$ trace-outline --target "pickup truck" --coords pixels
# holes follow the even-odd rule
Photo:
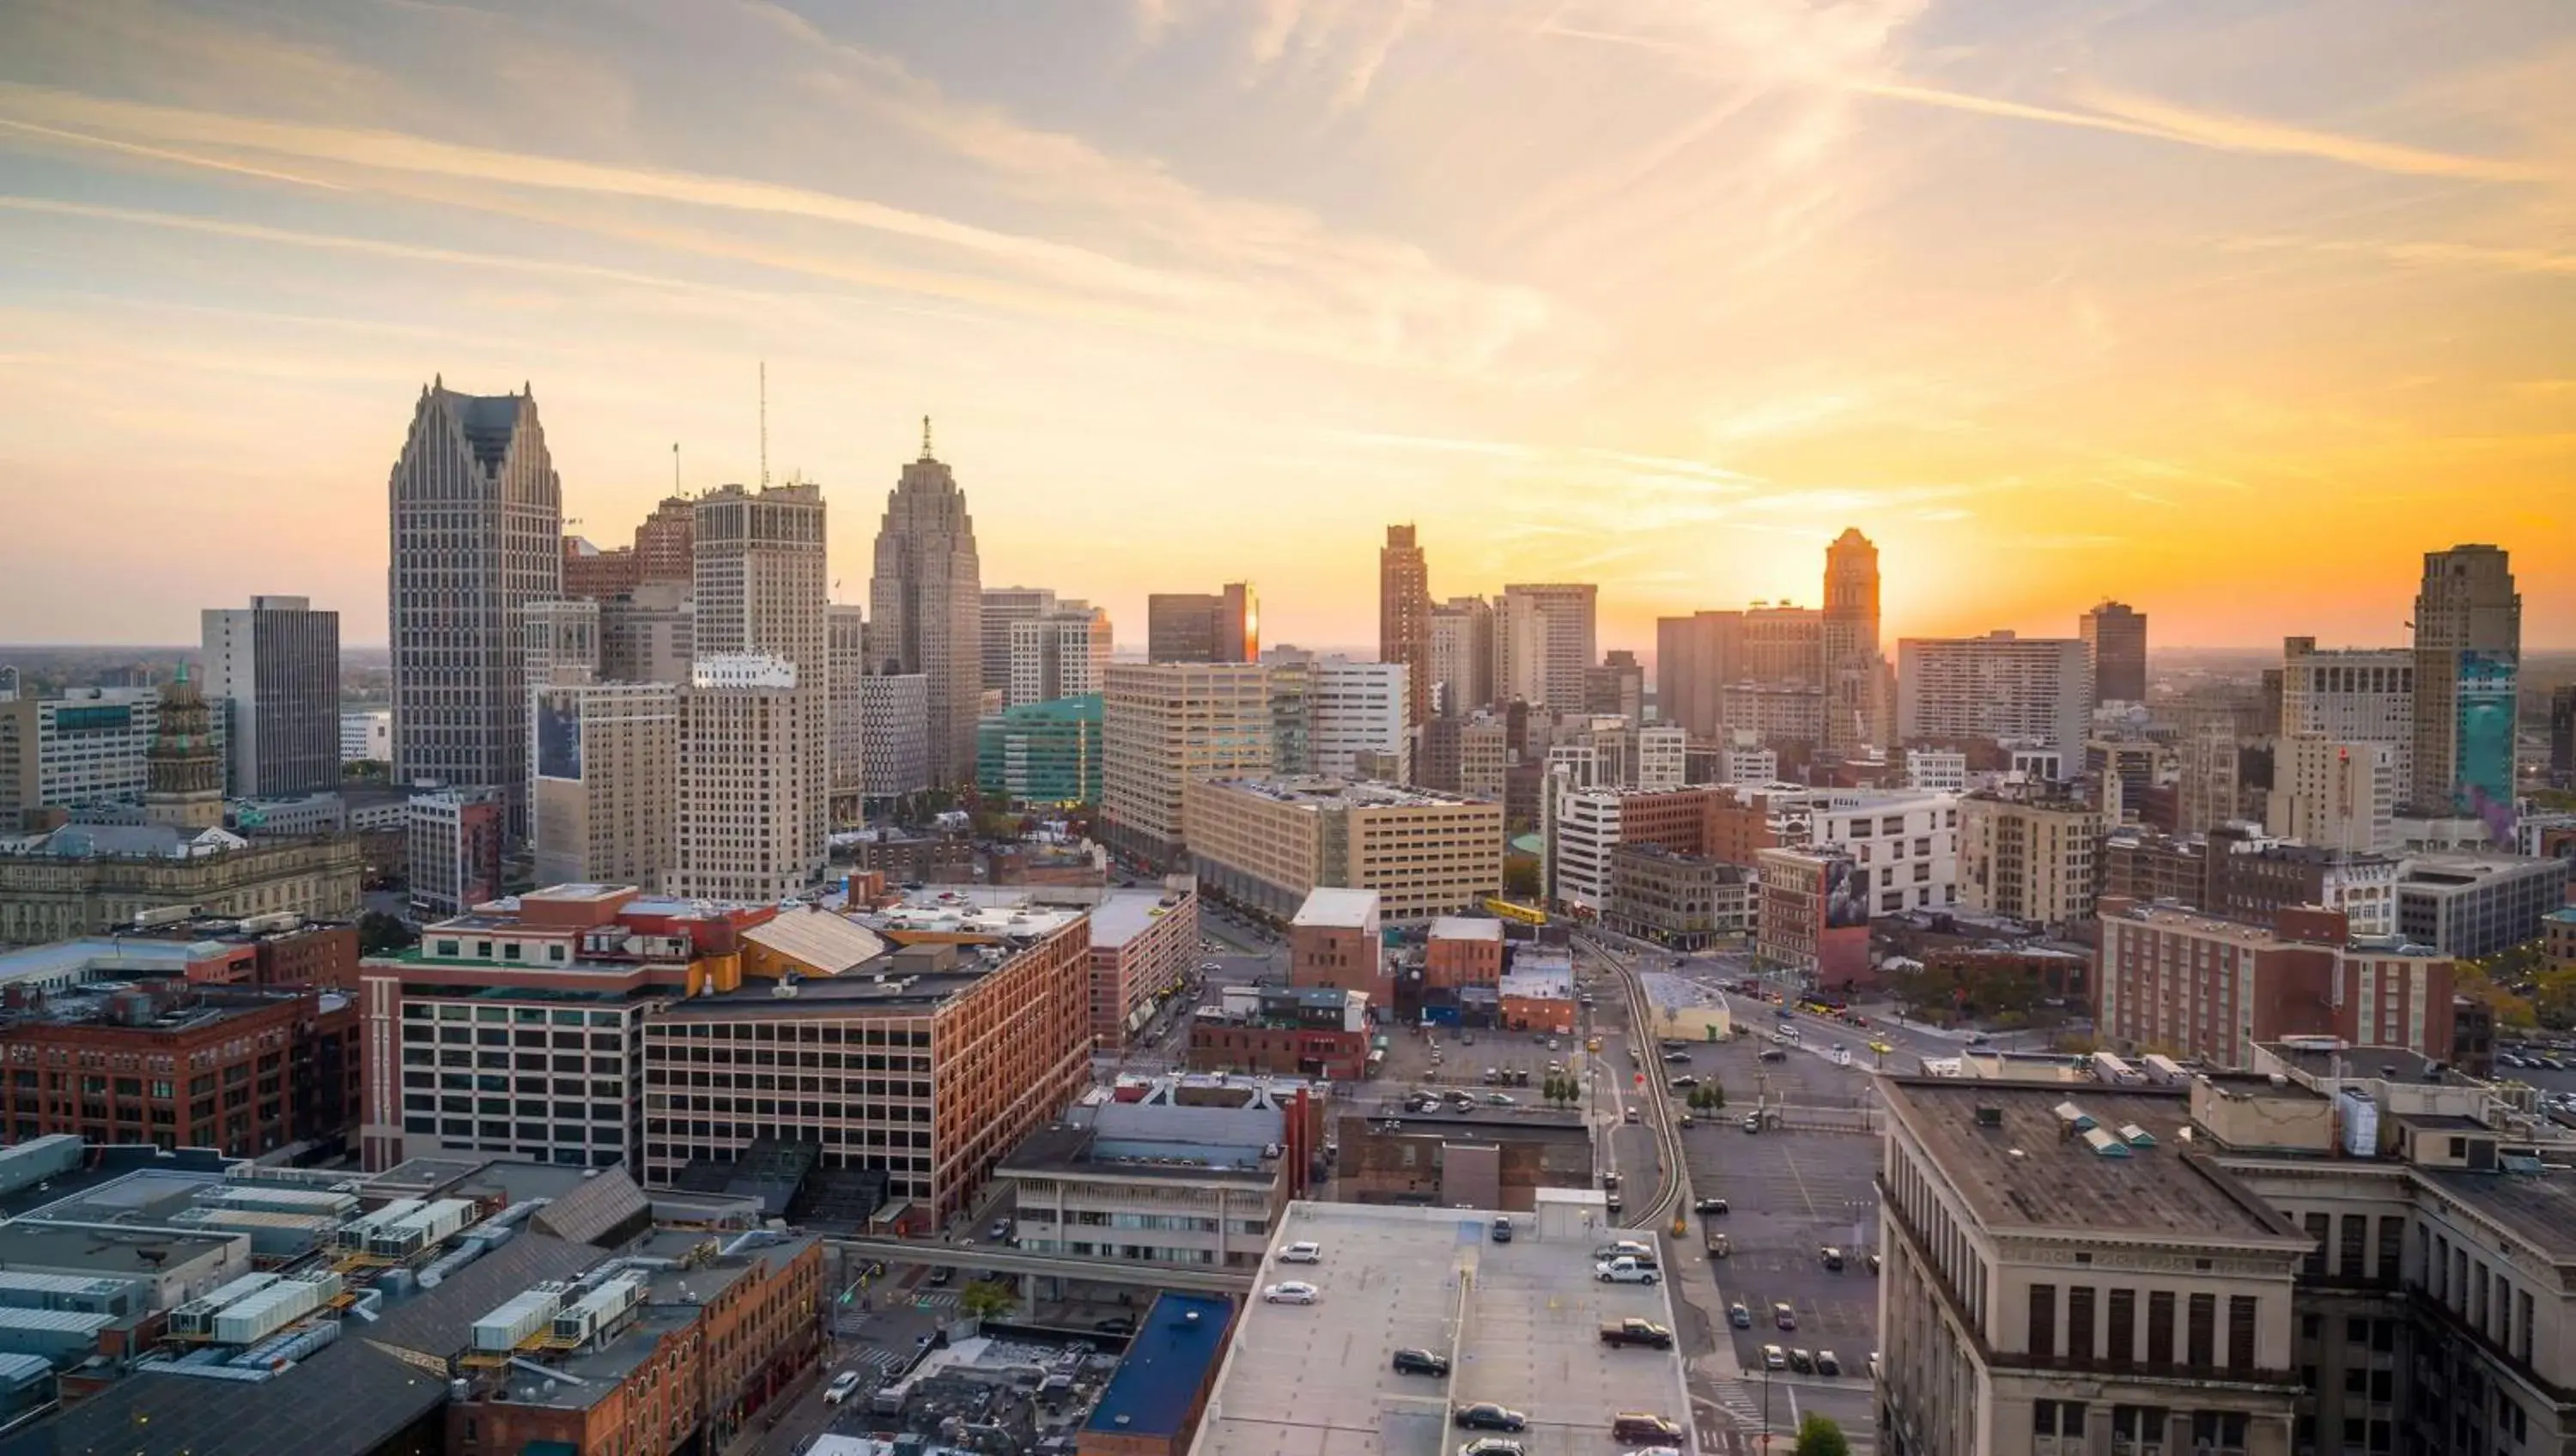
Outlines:
[[[1674,1340],[1672,1331],[1666,1327],[1641,1318],[1627,1318],[1602,1323],[1599,1331],[1602,1344],[1615,1347],[1644,1346],[1659,1349],[1671,1348]]]
[[[1659,1282],[1659,1273],[1652,1265],[1640,1263],[1632,1258],[1623,1257],[1595,1263],[1596,1280],[1606,1283],[1626,1283],[1651,1285]]]

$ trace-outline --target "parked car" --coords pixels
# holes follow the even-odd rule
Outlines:
[[[992,1242],[1004,1242],[1009,1238],[1012,1230],[1012,1222],[1008,1219],[997,1219],[988,1228],[986,1238]]]
[[[1520,1433],[1528,1427],[1525,1413],[1490,1402],[1476,1402],[1457,1407],[1454,1416],[1455,1425],[1462,1428]]]
[[[1095,1321],[1092,1326],[1095,1332],[1109,1335],[1124,1336],[1133,1334],[1136,1328],[1134,1318],[1126,1316],[1114,1316]]]
[[[1760,1115],[1748,1113],[1743,1118],[1740,1125],[1743,1131],[1748,1134],[1757,1134],[1761,1132]]]
[[[1286,1281],[1266,1287],[1263,1292],[1265,1302],[1284,1304],[1311,1305],[1317,1302],[1319,1291],[1314,1285],[1300,1281]]]
[[[1614,1439],[1624,1443],[1670,1444],[1679,1441],[1683,1434],[1681,1426],[1669,1418],[1656,1414],[1623,1411],[1614,1417],[1612,1431]]]
[[[1825,1246],[1819,1249],[1819,1259],[1823,1268],[1831,1272],[1841,1272],[1846,1266],[1845,1254],[1841,1248],[1834,1246]]]
[[[1513,1225],[1509,1216],[1496,1216],[1491,1227],[1491,1240],[1498,1244],[1511,1242],[1513,1238]]]
[[[1752,1319],[1748,1307],[1739,1300],[1729,1306],[1728,1315],[1730,1326],[1737,1329],[1751,1329]]]
[[[1517,1100],[1507,1094],[1498,1092],[1487,1094],[1485,1100],[1487,1105],[1498,1108],[1509,1108],[1517,1106]]]
[[[1617,1240],[1596,1246],[1592,1256],[1597,1260],[1613,1260],[1626,1258],[1651,1267],[1657,1262],[1655,1251],[1652,1245],[1633,1240]]]
[[[1789,1355],[1789,1367],[1793,1373],[1815,1373],[1815,1359],[1810,1352],[1803,1348],[1793,1348]]]
[[[1765,1062],[1785,1061],[1785,1050],[1775,1046],[1762,1049],[1758,1055],[1758,1060]]]
[[[1730,1212],[1728,1200],[1722,1197],[1710,1197],[1694,1200],[1694,1212],[1704,1215],[1726,1215]]]
[[[1280,1253],[1280,1262],[1289,1263],[1316,1264],[1321,1262],[1322,1246],[1316,1241],[1297,1241],[1289,1244]]]
[[[1831,1349],[1817,1351],[1815,1359],[1817,1373],[1824,1376],[1838,1376],[1842,1373],[1838,1357]]]
[[[1599,1328],[1600,1343],[1616,1347],[1639,1346],[1661,1349],[1672,1348],[1674,1333],[1667,1327],[1639,1317],[1602,1322]]]
[[[1787,1369],[1787,1360],[1785,1350],[1779,1344],[1767,1344],[1762,1347],[1763,1364],[1766,1370],[1783,1371]]]
[[[1687,1051],[1674,1050],[1663,1053],[1663,1060],[1668,1064],[1678,1064],[1687,1065],[1691,1063],[1691,1056]]]
[[[1450,1372],[1450,1362],[1446,1357],[1425,1349],[1413,1348],[1400,1348],[1393,1352],[1392,1365],[1395,1373],[1437,1376],[1447,1376]]]
[[[856,1370],[846,1370],[836,1376],[823,1393],[827,1404],[836,1405],[843,1403],[856,1389],[863,1379],[863,1373]]]
[[[952,1282],[955,1276],[954,1267],[941,1266],[932,1270],[925,1282],[932,1287],[944,1286]]]
[[[1773,1305],[1773,1313],[1776,1327],[1785,1331],[1794,1331],[1797,1327],[1795,1314],[1791,1305],[1785,1302],[1778,1302]]]
[[[1519,1442],[1497,1438],[1487,1437],[1466,1442],[1458,1448],[1458,1456],[1526,1456],[1525,1449]]]

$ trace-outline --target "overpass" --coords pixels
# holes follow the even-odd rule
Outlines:
[[[879,1238],[834,1238],[827,1241],[848,1259],[878,1260],[890,1264],[917,1264],[1094,1282],[1136,1285],[1220,1294],[1247,1295],[1253,1289],[1252,1273],[1205,1266],[1147,1263],[1028,1252],[1001,1245],[968,1245]]]

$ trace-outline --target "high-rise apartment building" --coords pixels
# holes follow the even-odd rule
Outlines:
[[[1737,611],[1700,611],[1688,616],[1657,619],[1656,698],[1661,721],[1679,725],[1696,738],[1713,738],[1720,732],[1720,690],[1737,679],[1744,628],[1744,613]]]
[[[1165,865],[1176,862],[1183,850],[1184,787],[1193,780],[1262,775],[1272,771],[1272,706],[1267,669],[1259,663],[1112,664],[1105,676],[1103,735],[1104,772],[1102,802],[1108,842],[1120,852]]]
[[[287,797],[335,789],[339,780],[337,725],[340,674],[338,613],[312,610],[308,599],[300,596],[255,596],[247,609],[206,609],[202,614],[203,692],[225,722],[228,792],[235,797]]]
[[[1397,781],[1409,781],[1411,774],[1410,672],[1406,664],[1393,662],[1355,662],[1329,657],[1311,664],[1307,699],[1310,750],[1315,773],[1344,779],[1358,775],[1357,760],[1363,754],[1390,754],[1402,768]]]
[[[694,540],[695,651],[701,664],[711,659],[769,658],[787,666],[789,690],[805,699],[792,711],[793,723],[805,737],[796,750],[797,780],[779,779],[777,789],[797,828],[797,859],[764,865],[758,875],[809,882],[824,868],[830,819],[828,570],[826,560],[825,505],[818,485],[799,483],[748,489],[732,484],[707,492],[695,501]],[[734,735],[751,726],[737,711],[710,708],[705,715],[684,710],[683,731],[700,721]],[[721,690],[773,691],[731,668],[713,675]],[[682,743],[683,779],[693,764],[710,769],[708,754]],[[690,837],[685,792],[681,836]],[[684,868],[693,864],[685,842],[679,859]],[[763,712],[761,728],[773,726],[776,715]],[[760,845],[761,854],[776,853],[778,842]],[[693,692],[703,675],[693,666]],[[722,780],[701,778],[710,791]]]
[[[675,684],[596,682],[532,686],[532,833],[536,878],[540,884],[660,884],[675,865],[681,687]]]
[[[2333,742],[2380,742],[2391,747],[2401,803],[2413,792],[2416,657],[2409,649],[2318,650],[2314,637],[2285,638],[2278,734],[2286,735],[2312,734]]]
[[[2394,818],[2398,789],[2393,748],[2386,743],[2333,741],[2318,734],[2287,734],[2273,741],[2271,787],[2266,803],[2265,824],[2271,834],[2313,846],[2352,853],[2389,851],[2397,846]]]
[[[1036,620],[1058,609],[1056,594],[1051,588],[1013,587],[984,587],[981,592],[982,683],[984,690],[1008,693],[1012,685],[1014,624]]]
[[[1431,609],[1428,628],[1430,693],[1442,715],[1459,716],[1490,706],[1495,698],[1496,635],[1494,606],[1480,596],[1455,597]]]
[[[1515,698],[1551,712],[1580,712],[1585,702],[1585,672],[1598,661],[1595,618],[1598,588],[1593,584],[1507,584],[1497,614],[1498,698]]]
[[[1877,549],[1858,529],[1847,529],[1827,548],[1822,628],[1827,698],[1823,748],[1835,752],[1847,751],[1879,738],[1880,580]]]
[[[797,665],[779,656],[739,653],[700,656],[690,686],[680,700],[675,849],[667,887],[674,896],[749,903],[772,902],[793,897],[812,885],[820,867],[813,794],[821,777],[811,772],[809,759],[826,741],[813,722],[824,706],[820,698],[799,685]]]
[[[510,827],[524,834],[528,730],[520,615],[526,603],[562,597],[561,494],[531,391],[496,397],[453,393],[436,381],[423,390],[389,482],[390,548],[389,610],[395,782],[500,787],[508,798]]]
[[[829,663],[828,703],[826,719],[830,822],[834,830],[857,827],[862,821],[866,789],[864,683],[868,668],[864,609],[856,604],[832,603],[825,608]]]
[[[2576,684],[2566,684],[2553,689],[2549,711],[2549,781],[2555,788],[2576,788]]]
[[[2411,805],[2426,812],[2469,803],[2473,797],[2508,803],[2515,793],[2514,748],[2518,704],[2521,604],[2506,551],[2492,545],[2465,545],[2426,554],[2414,615],[2415,684]]]
[[[2142,703],[2146,700],[2148,616],[2122,603],[2106,600],[2082,616],[2078,634],[2085,644],[2094,680],[2095,706],[2112,701]]]
[[[876,541],[870,605],[870,652],[880,673],[926,676],[931,709],[928,768],[934,784],[968,783],[974,773],[974,733],[984,682],[980,563],[968,504],[949,467],[932,456],[926,421],[922,458],[905,466],[889,498]]]
[[[530,687],[593,681],[601,677],[602,652],[601,602],[576,597],[528,603],[522,613],[523,674]]]
[[[1924,740],[1980,740],[2052,748],[2072,760],[2086,741],[2094,701],[2086,645],[2079,639],[2024,639],[2006,630],[1978,638],[1903,638],[1900,643],[1898,735],[1909,744]]]
[[[2099,869],[2106,819],[2101,809],[2073,801],[2025,801],[1973,796],[1961,801],[1960,899],[1968,908],[2042,926],[2069,926],[2092,917],[2100,885]]]
[[[1113,655],[1113,627],[1105,610],[1068,600],[1037,616],[1008,623],[1006,667],[1006,705],[1021,706],[1101,693],[1103,675]]]
[[[1379,563],[1380,627],[1379,660],[1407,667],[1408,720],[1416,724],[1427,722],[1432,713],[1431,604],[1425,555],[1416,538],[1416,527],[1388,525]]]
[[[1326,776],[1197,779],[1186,785],[1186,837],[1192,869],[1203,889],[1267,915],[1286,919],[1319,886],[1374,891],[1391,923],[1416,924],[1470,909],[1500,891],[1504,839],[1501,803],[1378,783],[1356,783]]]
[[[1156,593],[1148,597],[1148,658],[1150,662],[1243,663],[1260,660],[1257,597],[1250,583],[1229,583],[1216,593]]]

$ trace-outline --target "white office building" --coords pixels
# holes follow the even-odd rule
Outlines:
[[[1400,770],[1391,781],[1408,782],[1412,776],[1407,702],[1408,669],[1404,663],[1358,662],[1329,657],[1312,664],[1307,695],[1310,751],[1315,772],[1326,777],[1356,778],[1356,758],[1363,753],[1394,755]]]
[[[2413,773],[2416,658],[2410,649],[2318,649],[2314,638],[2292,637],[2284,640],[2280,734],[2313,735],[2333,743],[2382,743],[2391,747],[2398,797],[2405,798]]]
[[[1042,614],[1005,622],[1006,655],[1002,664],[1009,707],[1100,693],[1113,650],[1113,627],[1106,611],[1080,602],[1065,602]],[[988,613],[993,592],[986,592]]]
[[[254,596],[248,608],[208,608],[201,613],[202,689],[210,706],[225,724],[227,793],[237,797],[284,797],[335,789],[340,778],[336,724],[341,680],[338,613],[312,610],[308,599],[300,596]]]
[[[2395,805],[2400,791],[2393,744],[2372,742],[2338,742],[2313,733],[2285,734],[2274,743],[2272,788],[2266,805],[2266,826],[2272,835],[2310,845],[2352,853],[2387,851],[2396,848]]]
[[[813,883],[817,867],[808,839],[807,758],[824,740],[809,721],[823,706],[819,697],[799,689],[795,663],[765,654],[725,654],[700,658],[680,705],[676,847],[667,888],[676,896],[745,903],[774,901],[794,896]]]
[[[1849,857],[1868,892],[1872,916],[1949,907],[1957,903],[1961,832],[1959,799],[1949,794],[1900,790],[1830,790],[1811,797],[1809,843],[1816,852],[1835,852]]]
[[[1929,740],[1977,740],[2047,747],[2067,756],[2079,753],[2089,733],[2092,705],[2091,665],[2083,640],[2023,638],[2005,630],[1977,638],[1901,638],[1899,673],[1899,735],[1908,744]]]

